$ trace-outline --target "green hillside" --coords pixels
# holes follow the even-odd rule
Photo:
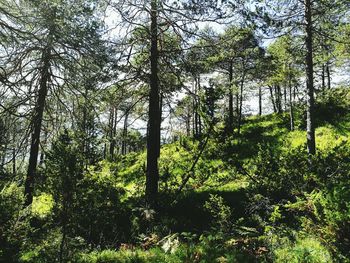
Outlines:
[[[67,226],[74,235],[67,240],[70,262],[269,262],[348,262],[349,257],[350,235],[350,173],[350,92],[346,89],[339,89],[318,99],[316,139],[317,143],[317,153],[310,162],[306,150],[306,134],[303,130],[306,123],[301,122],[296,125],[296,130],[289,131],[289,114],[274,114],[247,118],[244,122],[240,136],[224,137],[219,124],[211,134],[199,140],[184,136],[175,142],[163,145],[161,149],[160,168],[160,204],[157,212],[145,205],[143,197],[145,178],[145,152],[127,154],[114,161],[104,161],[89,167],[82,177],[70,175],[70,181],[59,182],[55,176],[62,170],[61,164],[76,154],[63,139],[51,149],[45,173],[48,178],[29,209],[21,210],[22,190],[15,182],[3,184],[0,197],[3,238],[6,245],[1,250],[0,256],[6,258],[20,247],[19,260],[23,262],[49,262],[60,246],[59,229],[55,226],[56,204],[61,197],[57,184],[71,185],[75,179],[76,184],[73,196],[75,203],[68,208],[71,214]],[[21,244],[20,238],[29,234],[31,238]],[[15,221],[19,212],[25,220]],[[297,114],[302,115],[304,110],[299,106]],[[32,227],[37,229],[33,232],[26,232]]]

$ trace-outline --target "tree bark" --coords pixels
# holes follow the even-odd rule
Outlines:
[[[281,89],[280,85],[275,85],[275,91],[276,101],[277,111],[278,113],[282,113],[282,96]]]
[[[160,126],[159,117],[160,113],[159,100],[159,92],[158,69],[158,39],[157,20],[158,10],[157,12],[158,5],[157,0],[151,0],[151,27],[150,29],[151,39],[150,62],[151,66],[150,82],[149,105],[149,117],[147,143],[147,160],[146,183],[146,201],[151,207],[155,207],[157,203],[159,174],[158,167],[158,156],[160,144],[159,140]]]
[[[201,87],[201,79],[199,74],[198,76],[198,82],[197,80],[198,86],[198,107],[197,105],[198,109],[197,110],[201,111],[201,101],[200,97]],[[201,116],[198,112],[198,136],[199,138],[202,134],[202,125]]]
[[[233,132],[234,113],[233,104],[233,93],[232,89],[233,73],[233,64],[234,63],[230,62],[229,69],[229,111],[228,122],[227,131],[228,129],[228,134],[232,134]]]
[[[12,174],[15,175],[16,175],[16,127],[13,132],[13,142],[12,157]]]
[[[259,88],[259,95],[258,93],[259,99],[259,116],[263,115],[262,114],[262,90],[260,85]]]
[[[195,109],[194,116],[194,122],[195,138],[198,138],[199,134],[199,129],[198,125],[199,121],[198,122],[199,116],[199,112],[198,114],[199,109],[198,96],[199,98],[198,91],[198,79],[195,75],[195,91],[194,89],[195,96],[194,105],[195,103],[194,111]]]
[[[330,89],[331,89],[331,79],[330,66],[328,60],[326,64],[327,80],[327,88]]]
[[[245,79],[245,71],[242,76],[240,88],[239,104],[239,108],[238,123],[238,132],[237,130],[238,135],[240,134],[242,118],[242,114],[243,98],[243,91]]]
[[[128,124],[128,117],[129,113],[127,112],[126,111],[124,118],[123,132],[122,137],[122,155],[126,155],[127,151],[127,140]]]
[[[114,106],[112,106],[110,110],[110,121],[109,125],[110,133],[110,141],[109,154],[111,158],[114,158],[115,148],[116,144],[116,140],[115,136],[116,136],[117,116],[117,108]]]
[[[277,113],[277,111],[275,99],[273,93],[273,87],[271,86],[269,86],[270,96],[273,107],[274,114],[275,113]]]
[[[323,93],[325,90],[325,64],[322,64],[321,80],[322,81],[321,84],[322,82],[321,86],[322,84],[321,88]]]
[[[314,155],[316,152],[315,134],[314,121],[314,87],[313,70],[314,72],[313,65],[313,35],[312,12],[312,4],[311,0],[305,0],[305,5],[306,39],[305,38],[306,46],[306,72],[307,94],[307,147],[309,155]]]
[[[289,76],[289,106],[290,122],[290,130],[293,131],[294,129],[294,118],[293,99],[293,95],[292,88],[293,90],[291,76]]]
[[[158,146],[158,159],[160,156],[161,140],[161,130],[162,116],[163,100],[163,94],[160,90],[159,97],[159,111],[158,118],[159,128],[157,136],[157,141],[159,145]]]
[[[284,86],[284,111],[287,111],[288,104],[287,101],[287,89],[285,85]]]
[[[48,92],[48,84],[50,76],[49,70],[50,66],[50,58],[51,48],[46,48],[43,52],[42,59],[43,65],[41,69],[41,79],[40,79],[38,95],[36,103],[34,110],[34,114],[32,119],[32,123],[33,127],[32,130],[30,150],[29,161],[25,183],[25,207],[31,204],[33,200],[33,195],[35,175],[36,171],[40,140],[40,136],[42,124],[43,114],[45,106],[46,97]]]

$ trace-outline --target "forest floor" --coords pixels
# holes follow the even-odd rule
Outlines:
[[[241,135],[223,139],[217,134],[211,139],[192,176],[182,193],[174,195],[174,191],[199,150],[199,144],[184,137],[177,142],[163,146],[160,160],[161,186],[160,206],[158,214],[154,216],[155,223],[137,244],[132,244],[132,248],[116,252],[116,258],[121,257],[121,261],[140,262],[283,262],[332,262],[335,254],[343,250],[344,240],[328,241],[325,237],[338,235],[327,228],[330,224],[326,214],[334,212],[326,204],[326,197],[322,197],[322,182],[316,182],[317,171],[308,175],[307,160],[305,153],[306,136],[305,123],[299,122],[295,123],[296,129],[290,132],[288,114],[259,116],[247,118],[243,126]],[[340,148],[349,146],[350,124],[350,113],[338,111],[334,112],[320,112],[318,116],[316,134],[318,150],[318,162],[331,162],[332,156]],[[125,164],[116,174],[134,177],[132,188],[128,179],[126,184],[131,189],[137,189],[143,179],[134,174],[142,165],[145,156],[132,154],[119,162]],[[139,206],[141,202],[133,193],[130,197],[134,206]],[[327,169],[333,169],[330,163]]]
[[[332,99],[327,99],[318,105],[316,124],[317,153],[312,160],[312,168],[306,150],[306,135],[302,108],[295,108],[295,130],[290,132],[290,121],[288,113],[249,117],[245,120],[240,135],[227,136],[219,124],[214,130],[194,169],[189,170],[201,151],[201,140],[183,137],[176,141],[162,146],[159,163],[160,179],[159,205],[157,211],[144,204],[145,167],[146,153],[142,152],[118,156],[115,160],[103,161],[90,168],[79,182],[80,193],[77,206],[81,211],[74,214],[71,227],[73,235],[67,242],[66,257],[72,262],[90,263],[115,262],[289,262],[349,262],[350,208],[349,172],[350,168],[350,116],[349,107],[350,95],[349,91],[342,102]],[[31,242],[20,253],[20,262],[50,262],[49,258],[57,252],[60,229],[56,224],[53,214],[53,197],[44,191],[35,197],[32,209],[35,224],[41,226],[33,235]],[[178,188],[190,173],[190,179],[179,193]]]

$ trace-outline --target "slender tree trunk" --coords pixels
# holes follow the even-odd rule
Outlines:
[[[232,89],[233,73],[233,64],[234,63],[230,62],[229,69],[229,111],[228,122],[227,131],[228,129],[228,134],[232,134],[233,132],[234,113],[233,104],[233,93]]]
[[[187,107],[186,110],[187,111],[186,116],[186,133],[187,137],[190,137],[191,133],[191,117],[192,119],[191,113],[191,109],[188,108],[188,106],[185,107]]]
[[[125,155],[127,151],[127,144],[128,128],[128,120],[129,116],[128,112],[126,112],[124,118],[123,134],[122,139],[122,155]]]
[[[259,116],[263,115],[262,114],[262,89],[260,85],[259,88],[259,95],[258,93],[259,99]]]
[[[25,183],[25,207],[31,204],[33,200],[33,195],[35,176],[36,171],[40,140],[40,136],[42,124],[43,115],[45,106],[45,102],[48,91],[48,84],[50,76],[49,70],[50,66],[50,54],[51,50],[50,48],[46,48],[43,53],[42,62],[43,60],[43,65],[41,69],[41,79],[40,79],[38,95],[33,115],[32,122],[33,127],[32,130],[30,150],[29,161]]]
[[[158,167],[158,157],[160,144],[159,140],[160,126],[159,117],[160,113],[159,100],[159,92],[158,69],[158,28],[157,22],[158,10],[157,12],[158,5],[157,0],[151,0],[151,26],[150,30],[151,38],[150,60],[151,64],[150,85],[149,102],[149,117],[147,143],[147,160],[146,183],[146,198],[147,202],[150,206],[155,207],[157,202],[159,174]]]
[[[275,90],[276,90],[275,95],[276,93],[276,97],[277,109],[278,113],[282,113],[282,94],[280,85],[276,85]]]
[[[198,125],[199,121],[198,122],[199,116],[199,112],[198,114],[199,108],[198,110],[199,106],[198,99],[199,98],[198,91],[198,79],[195,75],[195,82],[194,92],[195,96],[194,105],[195,103],[194,111],[195,109],[194,118],[194,122],[195,138],[198,138],[199,134],[199,129]]]
[[[322,88],[322,92],[326,91],[325,90],[325,85],[326,87],[325,80],[325,64],[322,64],[322,68],[321,77],[322,85],[321,83],[322,87],[320,88]]]
[[[117,111],[115,107],[113,106],[111,110],[111,115],[110,132],[110,145],[109,154],[112,159],[114,156],[116,141],[115,134],[116,136],[115,128],[116,130],[115,126],[117,117]]]
[[[193,136],[195,139],[196,135],[196,100],[195,96],[196,96],[195,89],[194,87],[194,94],[195,94],[194,98],[192,98],[192,130]]]
[[[157,139],[158,144],[159,142],[158,149],[158,159],[160,156],[161,140],[161,130],[162,116],[163,100],[163,94],[164,93],[160,92],[159,103],[159,113],[158,118],[159,128],[157,136],[158,136]]]
[[[284,111],[287,111],[288,104],[287,99],[287,88],[284,84]]]
[[[327,88],[330,89],[331,89],[331,79],[330,66],[328,60],[326,64],[327,80]]]
[[[242,118],[242,114],[243,98],[243,91],[245,79],[245,73],[243,73],[243,74],[240,87],[240,94],[239,107],[238,124],[238,132],[237,130],[238,135],[240,134]]]
[[[273,93],[273,87],[271,86],[269,86],[270,96],[273,107],[274,114],[275,113],[277,113],[277,111],[275,99]]]
[[[306,72],[307,94],[307,143],[308,153],[313,156],[316,152],[315,134],[314,121],[314,94],[313,63],[313,35],[312,12],[312,4],[311,0],[305,0],[305,11],[306,33]]]
[[[277,113],[280,113],[280,98],[278,89],[278,85],[274,85],[274,91],[275,97],[276,109]]]
[[[103,159],[105,160],[107,157],[107,144],[105,141],[103,148]]]
[[[201,111],[201,102],[200,95],[201,89],[201,85],[200,81],[201,83],[200,75],[198,75],[198,96],[199,94],[198,99],[198,110]],[[198,136],[200,137],[202,134],[202,125],[201,116],[202,115],[198,114]]]
[[[13,136],[13,142],[12,157],[12,174],[15,175],[16,175],[16,129],[14,129]]]
[[[124,122],[123,130],[122,141],[122,155],[125,155],[127,152],[127,135],[128,129],[127,131],[128,127],[128,114],[129,116],[128,112],[125,113]]]
[[[110,150],[110,154],[111,158],[114,158],[116,143],[117,124],[117,120],[118,110],[116,106],[113,106],[113,118],[111,128],[111,137]]]
[[[236,99],[235,97],[236,101],[236,115],[238,119],[239,114],[240,96],[238,88],[235,95],[236,95]]]
[[[44,130],[44,139],[41,144],[40,146],[41,146],[40,156],[39,161],[40,159],[39,164],[40,166],[43,165],[45,157],[45,155],[44,148],[47,142],[47,132],[48,131]]]
[[[114,110],[113,106],[110,106],[109,115],[108,128],[107,135],[109,138],[109,154],[113,159],[112,147],[113,149],[113,132],[114,114]]]
[[[294,116],[293,101],[292,88],[293,90],[291,76],[289,76],[289,105],[290,121],[290,130],[293,131],[294,129]]]

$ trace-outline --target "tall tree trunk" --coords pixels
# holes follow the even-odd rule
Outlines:
[[[331,89],[331,79],[330,66],[328,60],[326,64],[327,80],[327,88],[330,89]]]
[[[321,86],[322,92],[326,91],[325,90],[325,85],[326,87],[325,82],[325,64],[322,64],[321,80],[322,85],[321,83]]]
[[[195,87],[194,90],[194,94],[195,94],[192,99],[192,132],[194,139],[196,136],[196,100]]]
[[[191,117],[192,119],[191,113],[191,109],[186,106],[186,132],[187,137],[190,137],[191,133]]]
[[[13,134],[13,142],[12,157],[12,174],[15,175],[16,175],[16,130],[17,130],[15,127]]]
[[[237,89],[235,96],[236,94],[236,99],[235,97],[236,101],[236,115],[238,119],[239,113],[240,98],[239,90]]]
[[[287,99],[287,88],[285,84],[283,88],[284,88],[284,111],[287,111],[288,104]]]
[[[147,160],[146,183],[146,200],[149,205],[153,207],[157,205],[158,185],[159,178],[158,163],[158,156],[160,144],[159,139],[160,128],[159,115],[160,106],[159,101],[159,92],[158,69],[158,28],[157,22],[158,10],[157,12],[158,5],[157,0],[151,0],[151,26],[150,30],[151,38],[150,63],[151,63],[150,86],[149,101],[149,117],[147,143]]]
[[[114,119],[112,127],[112,142],[110,148],[110,154],[113,159],[115,154],[116,140],[117,130],[118,114],[118,110],[116,106],[114,106]]]
[[[239,107],[238,122],[238,132],[237,130],[238,135],[240,134],[242,118],[242,114],[243,100],[243,91],[245,79],[245,74],[244,72],[241,80],[240,91]]]
[[[49,70],[50,66],[50,58],[51,48],[46,48],[43,52],[42,61],[43,65],[41,69],[41,79],[40,79],[38,95],[36,103],[34,110],[32,121],[32,130],[30,150],[29,161],[25,183],[25,191],[24,189],[25,197],[25,207],[31,204],[33,200],[33,195],[35,175],[36,171],[40,140],[40,136],[42,124],[43,114],[45,106],[46,97],[48,92],[48,84],[50,76]]]
[[[306,39],[305,38],[306,44],[306,72],[307,94],[307,143],[308,153],[313,156],[316,152],[315,134],[314,121],[314,87],[313,70],[314,72],[313,65],[313,34],[312,11],[312,4],[311,0],[305,0],[305,5]]]
[[[122,155],[125,155],[127,152],[127,140],[128,124],[128,114],[129,116],[128,112],[125,113],[124,122],[122,138]]]
[[[198,89],[198,79],[195,75],[194,88],[194,92],[195,96],[194,103],[195,104],[194,109],[194,122],[195,138],[198,138],[199,134],[199,129],[198,125],[199,121],[198,122],[199,116],[199,112],[198,114],[199,108],[198,110],[199,106],[198,99],[199,98]]]
[[[269,85],[270,96],[272,105],[273,105],[273,109],[274,113],[277,113],[277,109],[275,100],[273,92],[273,87]]]
[[[44,138],[41,144],[40,145],[41,147],[39,148],[41,148],[39,160],[39,166],[43,165],[45,158],[45,154],[44,147],[46,146],[47,142],[47,130],[44,130]]]
[[[161,130],[162,116],[163,100],[163,94],[160,90],[159,101],[159,111],[158,118],[159,128],[157,136],[157,142],[159,143],[158,148],[158,159],[160,156],[161,140]]]
[[[280,85],[276,85],[275,88],[275,94],[276,98],[277,110],[278,113],[282,113],[282,94]]]
[[[233,93],[232,89],[233,73],[233,64],[234,63],[230,62],[229,69],[229,111],[228,122],[227,131],[228,129],[228,134],[232,134],[233,132],[234,113],[233,104]]]
[[[293,90],[292,84],[292,80],[290,75],[289,77],[289,106],[290,122],[290,130],[293,131],[294,129],[294,117],[293,100],[293,95],[292,88]]]
[[[109,130],[110,143],[109,152],[110,157],[113,158],[114,156],[116,142],[115,138],[116,132],[117,112],[117,110],[115,106],[113,105],[110,110]]]
[[[200,75],[198,75],[198,96],[199,94],[198,99],[198,110],[201,111],[201,102],[200,95],[201,89],[201,85],[200,81],[201,83]],[[202,115],[198,114],[198,136],[200,137],[202,134],[202,123],[201,116]]]
[[[259,116],[263,115],[262,114],[262,89],[260,85],[259,88],[259,95],[258,93],[259,99]]]

